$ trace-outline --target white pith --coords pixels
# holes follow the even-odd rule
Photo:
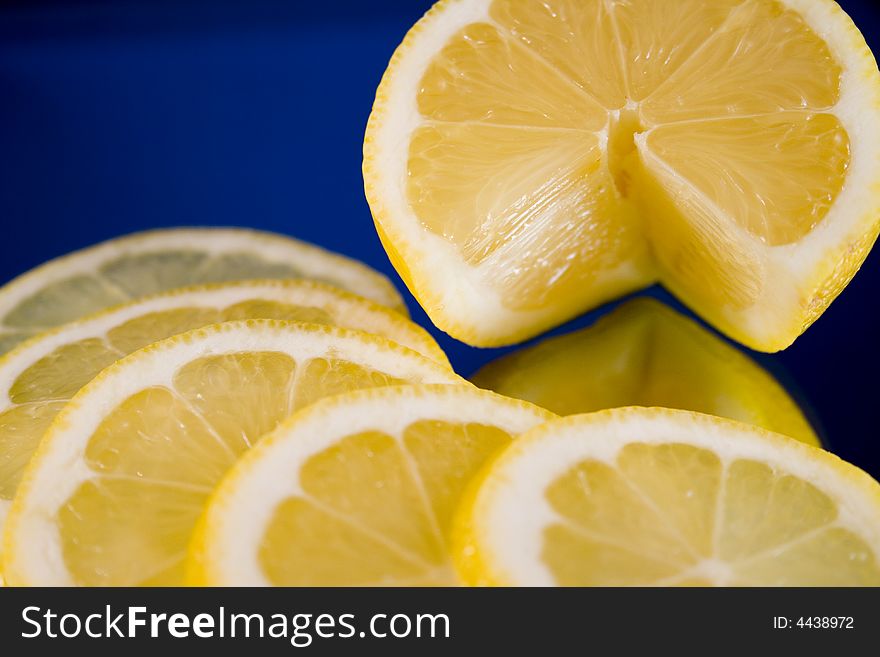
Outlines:
[[[205,529],[205,550],[201,557],[212,583],[220,585],[270,585],[258,561],[259,545],[279,503],[292,496],[302,494],[297,475],[299,469],[311,456],[328,448],[347,436],[366,431],[380,431],[400,440],[407,426],[422,420],[434,420],[453,423],[480,423],[498,427],[513,435],[517,435],[551,418],[551,414],[536,407],[472,388],[453,386],[409,386],[359,391],[319,402],[290,419],[241,460],[218,487],[208,511]]]
[[[264,320],[252,320],[245,322],[234,322],[201,329],[153,345],[120,361],[106,370],[78,393],[56,418],[44,438],[24,477],[7,522],[4,538],[5,552],[4,572],[8,581],[24,581],[36,585],[72,585],[73,581],[64,563],[55,515],[57,511],[82,483],[97,476],[84,462],[84,452],[92,435],[107,415],[128,398],[147,387],[160,386],[173,390],[173,376],[185,364],[202,357],[245,352],[277,352],[290,355],[299,362],[320,358],[343,359],[414,382],[450,384],[463,384],[463,380],[447,369],[407,349],[372,335],[330,327]]]

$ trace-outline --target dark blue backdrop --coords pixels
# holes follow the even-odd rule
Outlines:
[[[32,2],[0,8],[0,283],[52,257],[119,234],[152,227],[188,224],[243,225],[289,233],[364,260],[397,279],[376,237],[364,197],[360,169],[363,132],[378,81],[396,44],[431,3],[427,0],[339,0],[323,3],[271,0],[197,2]],[[811,410],[832,450],[880,477],[880,436],[877,431],[880,315],[875,299],[880,288],[880,247],[845,292],[795,345],[779,355],[759,356]],[[876,52],[880,52],[880,11],[875,0],[841,0]],[[434,331],[460,373],[467,375],[500,353],[469,348]],[[427,327],[431,324],[409,296],[413,316]],[[594,320],[595,313],[560,329],[566,331]],[[663,291],[650,292],[670,301]]]

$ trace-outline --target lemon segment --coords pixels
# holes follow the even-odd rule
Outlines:
[[[399,294],[385,277],[362,263],[286,236],[246,229],[216,228],[178,228],[152,231],[125,236],[55,259],[20,276],[0,289],[0,355],[34,334],[137,298],[191,285],[257,279],[314,279],[335,285],[405,313],[405,307]]]
[[[380,388],[350,393],[318,402],[290,418],[238,463],[218,487],[193,538],[188,563],[189,582],[204,585],[453,585],[457,583],[449,557],[452,521],[463,491],[483,465],[511,443],[515,436],[554,416],[536,407],[464,386],[418,386]]]
[[[878,586],[880,576],[880,485],[865,473],[826,452],[760,429],[710,416],[666,409],[624,408],[552,421],[524,435],[493,463],[464,505],[456,522],[455,552],[460,573],[471,584],[530,585],[570,585]]]
[[[379,235],[396,268],[437,326],[471,345],[494,346],[518,342],[628,291],[660,281],[719,330],[753,348],[767,352],[785,348],[819,316],[855,273],[880,230],[880,77],[873,56],[852,22],[832,0],[689,0],[577,1],[450,0],[440,2],[412,29],[394,55],[377,92],[364,143],[364,183]]]
[[[118,585],[179,584],[189,536],[214,485],[242,453],[304,403],[348,390],[411,382],[462,383],[449,369],[380,337],[326,326],[265,320],[214,325],[175,337],[140,350],[109,367],[77,394],[52,421],[19,486],[4,532],[4,575],[11,584]]]
[[[546,68],[542,73],[562,79],[573,91],[582,91],[582,97],[573,114],[581,117],[579,123],[583,125],[583,117],[594,104],[600,108],[619,108],[626,103],[626,84],[621,72],[621,52],[616,40],[607,35],[616,35],[618,28],[614,15],[607,3],[593,0],[587,2],[567,1],[527,5],[515,0],[496,0],[488,6],[488,22],[497,26],[509,48],[520,46],[534,59],[543,62]],[[569,28],[564,32],[558,30],[561,21]],[[520,94],[527,93],[520,79]],[[583,109],[586,103],[588,110]]]
[[[454,124],[473,123],[524,128],[565,128],[585,131],[602,129],[606,119],[604,108],[532,49],[519,40],[511,39],[503,28],[480,22],[466,26],[452,38],[431,62],[423,76],[416,100],[420,114],[431,121]],[[510,13],[519,11],[521,6],[507,4],[501,10],[507,12],[507,20],[515,24],[516,20]],[[522,83],[523,78],[537,81],[537,88],[525,88]]]
[[[850,158],[849,139],[839,120],[831,114],[800,112],[779,112],[774,115],[661,126],[647,132],[643,142],[645,148],[694,188],[694,193],[713,202],[715,208],[731,219],[753,237],[773,246],[796,242],[816,227],[824,218],[843,187]],[[663,185],[675,185],[660,170],[656,174]]]
[[[770,115],[787,110],[830,109],[839,101],[844,68],[840,52],[835,52],[835,37],[848,37],[853,24],[842,24],[843,11],[833,2],[807,0],[748,0],[734,3],[714,3],[727,15],[697,46],[683,56],[680,65],[655,87],[643,102],[642,110],[646,120],[653,124],[729,116]],[[830,31],[818,22],[830,19]],[[825,36],[835,29],[845,33],[839,35]],[[706,5],[705,0],[682,5]]]
[[[561,415],[571,415],[624,406],[653,406],[695,411],[754,424],[817,446],[821,443],[798,405],[772,376],[746,355],[679,313],[650,298],[639,298],[625,303],[587,328],[562,336],[551,338],[493,361],[474,374],[472,381],[477,385],[505,395],[529,401]]]
[[[744,4],[739,0],[707,0],[669,3],[665,0],[640,0],[642,1],[615,4],[613,12],[620,46],[622,75],[626,82],[625,95],[634,102],[641,102],[651,97],[666,80],[685,63],[689,61],[708,39],[724,25],[733,9]],[[600,6],[606,3],[594,2]]]

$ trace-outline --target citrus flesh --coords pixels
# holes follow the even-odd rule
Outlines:
[[[383,585],[456,585],[449,554],[451,522],[459,500],[470,479],[517,435],[553,417],[535,406],[468,387],[419,385],[357,391],[321,401],[290,418],[235,466],[212,497],[190,551],[190,583],[205,585]]]
[[[820,440],[796,402],[772,376],[749,357],[688,318],[650,298],[639,298],[625,303],[590,326],[570,334],[546,339],[538,344],[502,357],[483,367],[470,379],[477,385],[505,395],[529,401],[561,415],[570,415],[626,406],[653,406],[695,411],[750,423],[819,446]]]
[[[822,313],[855,273],[876,238],[880,216],[880,76],[870,50],[848,16],[832,0],[630,0],[550,0],[536,4],[508,0],[449,0],[439,3],[412,29],[396,52],[378,89],[364,144],[364,182],[380,237],[399,273],[439,327],[467,343],[488,347],[520,341],[618,295],[660,281],[719,330],[757,350],[772,351],[786,347]]]
[[[755,427],[715,417],[665,409],[626,408],[555,420],[523,435],[492,464],[465,503],[456,522],[455,555],[460,574],[471,584],[519,585],[850,586],[880,584],[880,485],[864,472],[819,449]]]
[[[462,383],[449,369],[380,337],[326,326],[267,320],[250,320],[209,326],[154,344],[115,363],[84,387],[53,420],[21,481],[7,521],[4,539],[4,575],[10,584],[171,585],[182,582],[184,556],[192,528],[214,486],[235,459],[292,412],[323,397],[355,389],[413,382]]]
[[[179,228],[158,230],[124,236],[53,260],[20,276],[0,289],[0,355],[32,335],[136,298],[191,285],[254,279],[314,279],[335,285],[405,313],[402,299],[388,279],[362,263],[287,236],[246,229],[220,228]]]
[[[373,333],[419,352],[427,358],[448,366],[446,357],[427,332],[395,312],[367,300],[326,285],[309,281],[273,281],[269,280],[211,285],[184,289],[139,300],[66,325],[29,340],[0,359],[0,525],[0,530],[24,469],[47,427],[69,399],[102,370],[119,359],[147,345],[190,330],[221,322],[246,319],[292,320],[331,325]]]

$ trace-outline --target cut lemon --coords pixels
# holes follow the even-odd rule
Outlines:
[[[555,420],[523,435],[489,467],[480,485],[463,502],[456,524],[455,554],[461,575],[472,584],[519,585],[662,585],[827,586],[880,585],[880,485],[860,470],[819,449],[755,427],[705,415],[662,409],[628,408]]]
[[[494,346],[523,340],[622,293],[660,281],[721,331],[757,350],[772,351],[786,347],[822,313],[861,266],[880,229],[880,73],[868,46],[850,19],[833,0],[543,0],[443,0],[412,29],[394,55],[379,87],[364,142],[365,189],[380,236],[398,272],[440,328],[473,345]]]
[[[449,545],[452,518],[462,492],[481,466],[516,436],[554,416],[534,406],[466,386],[405,386],[354,392],[324,400],[293,416],[237,463],[213,495],[190,551],[190,579],[193,584],[246,586],[263,585],[383,585],[456,585],[450,560]]]
[[[56,259],[27,272],[0,289],[0,355],[31,335],[132,299],[194,284],[270,278],[277,279],[308,278],[330,283],[405,313],[401,297],[387,278],[364,264],[304,242],[280,235],[245,229],[217,228],[187,228],[158,230],[121,237]]]
[[[820,441],[796,403],[773,377],[750,358],[697,324],[661,303],[648,298],[640,298],[624,304],[589,327],[567,335],[548,339],[536,345],[503,357],[487,365],[472,377],[474,384],[505,395],[529,401],[561,415],[569,415],[625,406],[654,406],[696,411],[747,422],[818,446]]]
[[[170,585],[181,583],[185,552],[194,524],[214,486],[239,455],[291,413],[323,397],[355,389],[406,383],[463,383],[449,369],[380,337],[333,327],[265,320],[214,325],[175,337],[140,350],[104,370],[66,405],[49,427],[20,484],[5,529],[4,574],[8,583],[58,585]]]
[[[0,359],[0,530],[22,473],[45,430],[66,402],[103,369],[122,357],[154,342],[211,324],[239,319],[268,319],[293,320],[332,325],[374,333],[411,349],[449,368],[448,360],[427,332],[395,312],[377,304],[326,285],[300,279],[296,281],[259,281],[223,284],[190,288],[150,297],[68,324],[29,340]]]

